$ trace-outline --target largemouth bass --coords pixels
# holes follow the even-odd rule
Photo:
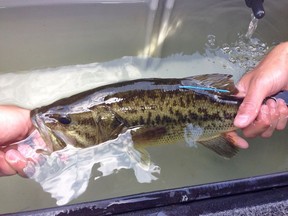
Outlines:
[[[232,123],[242,100],[234,96],[237,92],[231,75],[221,74],[208,74],[179,79],[140,79],[107,85],[83,92],[70,97],[59,100],[49,105],[32,110],[31,115],[33,123],[38,130],[51,151],[55,151],[65,148],[67,144],[82,148],[93,146],[115,138],[130,129],[135,148],[142,152],[143,147],[147,145],[174,143],[185,140],[189,145],[193,145],[197,142],[226,158],[230,158],[237,153],[237,149],[233,143],[235,141],[227,136],[227,132],[236,130]],[[200,89],[187,89],[182,86],[210,87],[210,90]],[[225,91],[220,91],[216,89],[225,89]],[[211,92],[211,88],[216,90]]]

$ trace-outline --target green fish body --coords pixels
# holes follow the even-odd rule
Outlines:
[[[131,135],[135,148],[140,150],[149,145],[176,143],[180,141],[185,141],[190,145],[200,143],[226,158],[230,158],[236,154],[237,150],[233,142],[226,133],[237,129],[232,125],[241,100],[233,96],[237,93],[231,75],[219,74],[210,74],[178,79],[141,79],[117,83],[95,88],[55,102],[49,105],[32,110],[31,117],[34,124],[51,150],[54,151],[62,149],[68,144],[81,148],[93,146],[116,138],[127,130],[131,130]],[[203,86],[211,88],[210,90],[188,89],[182,86]],[[225,92],[216,91],[224,88]]]

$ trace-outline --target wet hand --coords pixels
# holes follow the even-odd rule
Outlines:
[[[23,171],[27,163],[27,159],[18,151],[16,146],[11,144],[27,137],[31,133],[34,128],[30,119],[30,112],[29,110],[14,106],[5,106],[1,105],[0,108],[0,176],[13,175],[17,173],[22,176],[26,176]]]
[[[271,99],[264,104],[263,103],[265,98],[277,93],[282,90],[288,90],[288,43],[282,43],[274,48],[260,63],[254,70],[244,75],[237,85],[239,92],[239,97],[245,97],[239,109],[237,115],[234,121],[234,125],[242,130],[245,137],[254,137],[258,136],[266,137],[270,137],[275,130],[280,130],[284,129],[287,123],[288,109],[283,100],[279,100],[275,101]],[[239,147],[244,148],[248,148],[248,144],[244,139],[240,138]]]
[[[287,122],[288,110],[285,102],[281,99],[273,100],[275,99],[268,99],[266,103],[261,106],[259,113],[255,120],[249,125],[246,127],[242,129],[245,137],[255,137],[259,135],[260,136],[264,138],[266,138],[271,137],[275,129],[276,130],[283,130],[285,127]]]

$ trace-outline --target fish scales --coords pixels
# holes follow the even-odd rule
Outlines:
[[[214,100],[206,96],[196,94],[191,91],[166,91],[164,92],[160,90],[142,91],[136,92],[128,92],[111,95],[111,97],[124,98],[120,102],[109,104],[112,110],[124,119],[128,127],[138,125],[153,126],[161,124],[182,124],[194,122],[196,125],[209,127],[209,125],[213,123],[213,127],[217,125],[222,127],[223,122],[227,122],[226,125],[230,127],[233,125],[232,119],[233,120],[237,111],[238,106],[236,105],[223,102],[219,102],[215,103],[215,98]]]
[[[132,136],[135,146],[141,148],[141,146],[176,142],[180,140],[188,140],[197,141],[225,157],[232,157],[236,151],[233,141],[223,138],[223,134],[236,129],[233,125],[233,121],[241,101],[232,95],[237,91],[230,75],[212,74],[179,79],[144,79],[128,81],[99,87],[55,102],[49,105],[33,110],[31,116],[34,124],[53,151],[61,149],[68,144],[83,148],[99,144],[116,138],[127,130],[132,129]],[[230,92],[229,94],[209,91],[196,91],[179,88],[186,84],[198,86],[207,84],[211,87],[217,88],[225,86]]]
[[[157,128],[162,127],[167,129],[164,133],[163,130],[161,139],[158,138],[158,142],[174,142],[180,139],[183,139],[184,132],[183,128],[185,128],[187,124],[192,124],[203,128],[204,132],[199,140],[216,134],[223,131],[229,131],[235,129],[233,125],[233,120],[236,114],[238,107],[238,105],[222,102],[216,102],[215,99],[205,95],[200,95],[192,91],[174,90],[174,88],[170,91],[165,88],[166,92],[161,89],[151,90],[143,90],[131,92],[119,93],[109,96],[111,97],[124,98],[120,102],[111,104],[111,110],[123,119],[125,119],[125,126],[128,127],[142,126],[145,128]],[[153,136],[159,137],[157,133],[143,133],[142,136],[147,140],[146,143],[153,140]],[[123,109],[123,107],[129,107],[129,109]],[[144,144],[143,138],[140,143]]]

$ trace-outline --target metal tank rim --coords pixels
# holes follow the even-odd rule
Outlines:
[[[4,214],[7,215],[26,216],[31,215],[39,215],[43,216],[54,215],[107,215],[122,214],[137,215],[136,212],[146,211],[150,209],[157,212],[161,212],[161,209],[168,208],[173,206],[173,210],[168,210],[172,213],[171,211],[177,212],[178,207],[182,209],[192,204],[198,206],[194,211],[195,215],[199,215],[195,213],[214,211],[218,208],[212,205],[217,203],[216,199],[226,199],[226,204],[222,202],[221,208],[228,209],[232,206],[237,207],[237,202],[244,206],[248,201],[251,205],[266,202],[271,202],[288,199],[288,197],[283,195],[288,193],[288,172],[280,172],[276,173],[251,177],[232,180],[199,185],[150,192],[137,194],[109,199],[95,201],[75,204],[56,207],[23,212]],[[247,200],[246,196],[250,196],[251,197]],[[257,199],[253,199],[256,195]]]

